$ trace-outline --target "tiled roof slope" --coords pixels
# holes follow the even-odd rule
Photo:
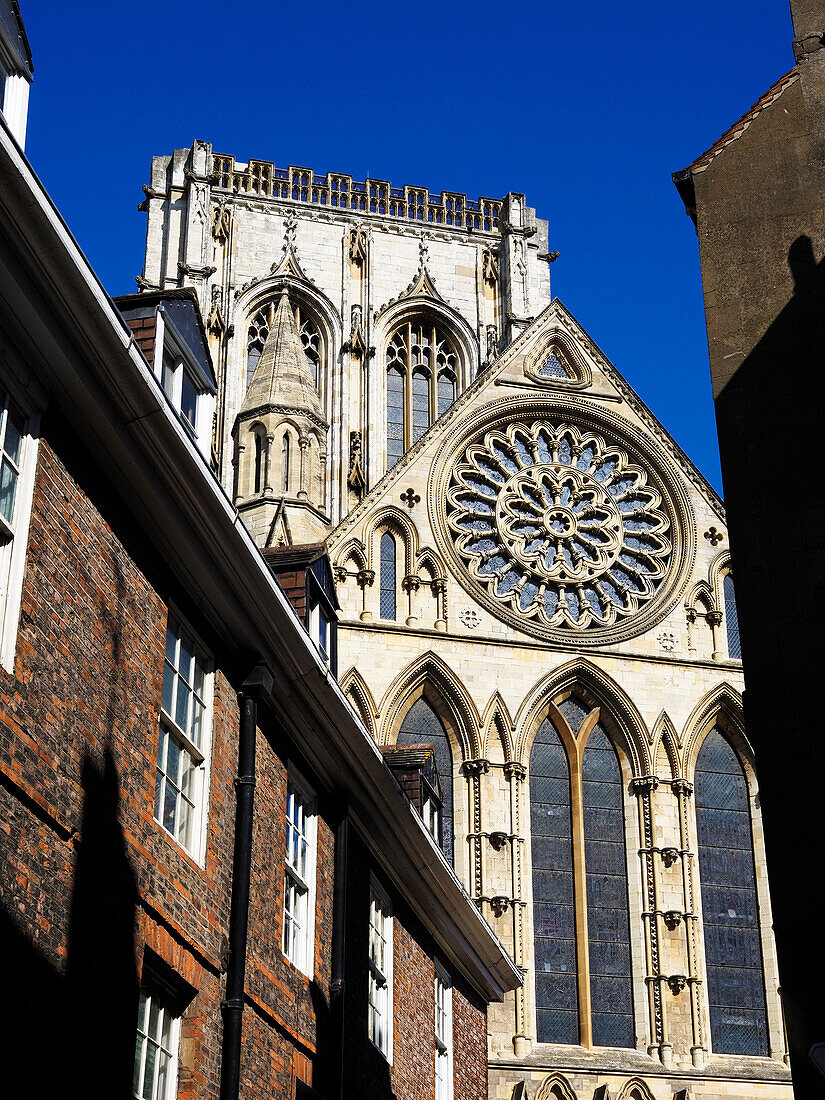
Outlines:
[[[701,171],[729,144],[740,137],[762,110],[768,107],[791,85],[798,79],[798,72],[795,67],[774,83],[739,120],[734,123],[720,138],[681,172],[675,175],[681,177],[689,173]]]

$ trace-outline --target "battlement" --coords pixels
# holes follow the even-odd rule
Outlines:
[[[363,182],[354,181],[351,176],[335,173],[316,175],[311,169],[292,166],[280,170],[271,162],[252,160],[240,165],[231,155],[213,154],[211,180],[214,187],[235,193],[282,199],[351,211],[358,214],[379,216],[490,233],[498,232],[502,200],[485,197],[473,200],[460,193],[443,190],[437,198],[426,188],[413,186],[393,187],[389,181],[368,179]]]

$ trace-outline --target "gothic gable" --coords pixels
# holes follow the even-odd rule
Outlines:
[[[415,541],[435,547],[450,579],[460,586],[461,611],[468,623],[481,616],[504,622],[514,630],[555,643],[590,646],[618,642],[642,634],[664,618],[682,597],[694,566],[697,524],[690,498],[700,491],[703,511],[722,516],[719,499],[640,400],[558,301],[553,302],[412,446],[338,528],[329,541],[333,557],[354,536],[365,539],[369,573],[380,572],[375,533],[384,514],[401,512],[416,532]],[[419,572],[415,554],[405,554],[402,579],[417,592],[447,578]],[[434,609],[433,624],[445,630],[445,612]],[[426,624],[412,609],[405,618]]]

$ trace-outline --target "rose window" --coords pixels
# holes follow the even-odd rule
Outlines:
[[[660,493],[641,466],[631,462],[625,451],[596,434],[571,426],[537,422],[488,431],[481,440],[467,446],[449,478],[447,519],[457,552],[471,575],[500,606],[541,626],[568,632],[610,626],[636,613],[655,596],[667,574],[673,550],[669,534],[672,527]]]

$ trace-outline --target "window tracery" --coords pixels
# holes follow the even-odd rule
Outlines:
[[[435,322],[424,317],[404,322],[395,329],[388,342],[386,356],[387,418],[387,469],[391,468],[409,447],[421,437],[433,421],[447,410],[456,397],[459,360],[454,344]]]
[[[467,446],[452,470],[447,497],[447,520],[457,551],[471,577],[480,584],[500,615],[504,612],[523,628],[525,621],[568,634],[613,625],[636,614],[654,598],[667,575],[673,555],[672,526],[661,491],[649,480],[648,473],[622,449],[596,433],[572,425],[541,421],[510,423],[505,430],[491,430]]]
[[[573,1044],[588,1034],[594,1046],[633,1047],[635,1034],[633,1012],[623,782],[618,755],[596,712],[573,693],[557,706],[575,737],[587,738],[583,753],[568,752],[550,716],[540,725],[530,753],[530,777],[535,985],[538,1042]],[[589,969],[589,989],[578,989],[585,960]],[[587,912],[576,916],[577,899]],[[573,789],[581,793],[573,800]]]
[[[311,364],[314,382],[317,390],[321,393],[324,368],[324,343],[318,326],[313,317],[298,302],[294,310],[296,323],[304,350]],[[273,301],[258,310],[250,322],[247,335],[246,388],[250,385],[259,361],[277,309],[277,302]]]
[[[712,1047],[716,1053],[751,1055],[769,1054],[765,994],[748,783],[736,753],[717,724],[708,734],[698,754],[695,771],[695,793],[699,864]]]

